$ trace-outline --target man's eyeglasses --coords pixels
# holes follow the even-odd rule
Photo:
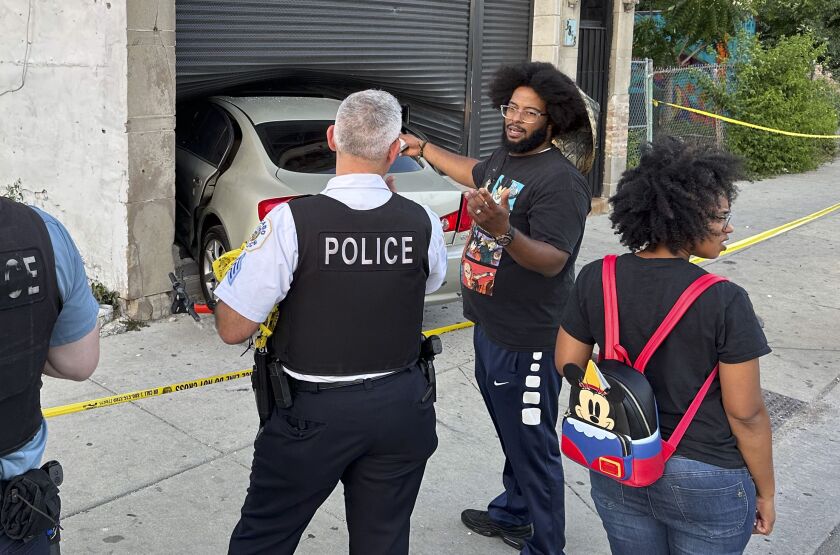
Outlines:
[[[723,222],[723,228],[726,229],[730,224],[732,217],[732,212],[726,212],[722,215],[717,215],[713,216],[714,220]]]
[[[502,116],[506,119],[513,119],[518,115],[522,116],[520,118],[523,123],[533,123],[537,121],[539,117],[547,115],[549,114],[541,112],[529,108],[523,109],[508,105],[501,105],[500,108]]]

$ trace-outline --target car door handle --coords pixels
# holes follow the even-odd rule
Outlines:
[[[197,185],[200,184],[201,180],[199,176],[195,176],[192,181],[193,181],[193,183]]]

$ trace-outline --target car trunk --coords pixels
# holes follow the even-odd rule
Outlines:
[[[462,193],[456,186],[440,176],[429,166],[425,166],[421,170],[391,174],[394,178],[394,182],[398,193],[420,204],[428,206],[437,216],[443,218],[459,211],[461,205]],[[275,176],[284,183],[294,182],[296,190],[304,194],[316,194],[323,190],[333,174],[304,174],[278,169]],[[456,240],[456,233],[452,230],[447,230],[444,235],[446,244],[453,244]]]

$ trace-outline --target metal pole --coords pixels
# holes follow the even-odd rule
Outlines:
[[[468,51],[465,107],[461,154],[471,157],[478,158],[480,153],[481,141],[481,100],[482,96],[481,79],[483,64],[482,47],[481,49],[482,39],[484,0],[471,0],[470,9],[468,37]]]
[[[653,141],[653,66],[652,59],[645,58],[645,100],[646,122],[646,139],[649,144]]]

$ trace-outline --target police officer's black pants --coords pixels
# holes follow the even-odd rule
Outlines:
[[[48,555],[50,552],[50,545],[46,534],[40,534],[28,542],[19,541],[10,539],[0,531],[0,554],[5,555]]]
[[[297,392],[291,409],[276,409],[256,440],[250,483],[239,521],[230,539],[229,554],[292,554],[296,548],[301,535],[317,509],[334,489],[340,479],[343,484],[351,555],[400,555],[408,553],[410,520],[427,461],[437,447],[433,401],[420,403],[428,384],[418,368],[367,383],[313,393]]]

